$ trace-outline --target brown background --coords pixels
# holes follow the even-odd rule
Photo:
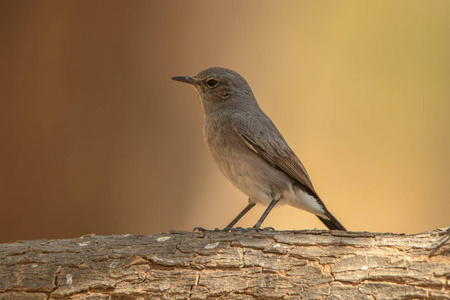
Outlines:
[[[225,226],[247,203],[245,196],[225,180],[210,158],[202,137],[202,114],[197,95],[192,88],[170,80],[172,76],[192,74],[211,66],[222,66],[236,70],[248,80],[261,104],[307,167],[316,188],[330,209],[350,230],[365,231],[418,232],[449,225],[450,147],[450,1],[440,1],[227,1],[14,1],[0,1],[0,201],[0,242],[24,239],[75,237],[85,234],[154,233],[171,229],[190,230],[197,225],[210,228]],[[315,217],[293,208],[284,207],[272,212],[264,225],[282,229],[324,228]],[[259,206],[238,225],[252,226],[264,209]]]

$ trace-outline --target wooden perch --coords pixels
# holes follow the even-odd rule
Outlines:
[[[313,230],[305,231],[170,232],[147,236],[128,235],[108,236],[90,235],[75,239],[24,241],[0,245],[0,299],[194,299],[422,299],[450,299],[450,246],[448,242],[449,228],[411,235],[383,233],[349,232]]]

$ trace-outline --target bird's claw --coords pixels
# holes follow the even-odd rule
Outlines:
[[[259,228],[251,227],[250,228],[236,227],[237,228],[232,228],[228,229],[229,231],[236,232],[242,231],[243,232],[248,232],[253,230],[262,231],[274,231],[276,230],[272,227]]]
[[[211,231],[202,227],[196,227],[192,230],[194,231],[198,231],[200,232]]]
[[[230,228],[229,230],[232,232],[247,232],[251,230],[253,228],[234,227],[236,228]]]
[[[274,231],[276,230],[272,227],[258,228],[253,227],[252,229],[254,229],[260,231]]]
[[[216,228],[212,230],[203,228],[204,227],[196,227],[192,230],[194,231],[205,232],[248,232],[253,230],[262,231],[274,231],[276,230],[272,227],[258,228],[252,227],[248,228],[238,227],[234,227],[230,228],[226,227],[223,229]]]
[[[202,227],[196,227],[192,230],[194,231],[205,232],[218,232],[225,231],[225,229],[222,229],[216,228],[213,230],[206,229]]]

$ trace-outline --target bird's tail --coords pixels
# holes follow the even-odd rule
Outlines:
[[[332,215],[329,211],[325,209],[325,213],[326,215],[329,219],[324,218],[320,216],[316,216],[327,226],[328,229],[333,230],[340,230],[347,231],[347,229]]]

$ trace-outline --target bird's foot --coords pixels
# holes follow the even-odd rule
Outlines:
[[[253,227],[252,229],[260,231],[274,231],[276,230],[272,227],[268,227],[262,228]]]
[[[205,232],[247,232],[255,230],[260,231],[274,231],[276,230],[272,227],[259,228],[253,227],[246,228],[240,227],[234,227],[232,228],[226,227],[223,229],[216,228],[212,230],[203,228],[204,227],[196,227],[192,230],[194,231]]]
[[[194,231],[205,232],[216,232],[227,231],[226,229],[222,229],[216,228],[212,230],[203,228],[204,227],[196,227],[192,230]]]
[[[241,227],[238,227],[234,228],[229,228],[228,230],[232,232],[247,232],[255,230],[260,231],[274,231],[276,230],[272,227],[258,228],[253,227],[245,228]]]
[[[229,231],[234,232],[247,232],[252,230],[252,228],[234,227],[236,228],[230,228]]]

